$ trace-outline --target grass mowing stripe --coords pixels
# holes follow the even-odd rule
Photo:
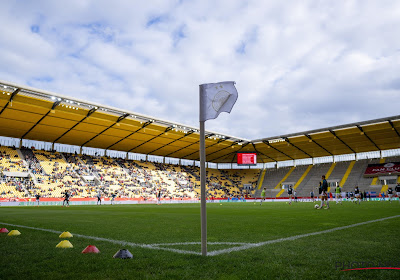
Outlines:
[[[254,243],[232,248],[225,249],[214,251],[208,253],[208,256],[214,256],[222,254],[229,253],[236,251],[240,251],[262,246],[269,244],[277,243],[286,241],[290,241],[305,237],[323,234],[345,229],[351,228],[372,223],[400,217],[400,215],[394,215],[396,216],[392,216],[384,218],[368,221],[354,224],[335,228],[330,229],[322,231],[304,234],[294,236],[290,237],[277,239],[258,243]]]
[[[137,247],[150,249],[157,250],[161,250],[174,252],[184,254],[188,254],[201,255],[201,253],[193,251],[189,251],[177,249],[169,248],[158,247],[154,245],[148,244],[140,244],[124,241],[110,239],[99,237],[84,235],[73,233],[72,233],[74,236],[98,241],[102,241],[109,242],[114,244],[118,244],[124,246]],[[46,229],[33,227],[21,225],[12,224],[8,223],[0,222],[0,224],[17,227],[24,228],[41,231],[54,233],[59,234],[63,232],[50,229]]]
[[[283,238],[256,243],[246,243],[224,242],[211,242],[207,244],[241,245],[241,246],[235,247],[219,250],[208,252],[208,256],[213,256],[230,253],[232,252],[245,250],[266,245],[271,244],[287,241],[290,241],[305,237],[323,234],[368,224],[372,223],[400,217],[400,215],[397,215],[373,220],[340,227],[338,227],[322,231],[304,234]],[[174,252],[182,254],[187,254],[202,255],[198,252],[170,248],[160,247],[158,246],[188,245],[200,244],[200,242],[166,243],[162,244],[139,244],[125,241],[115,240],[104,238],[84,235],[78,234],[72,234],[78,237],[100,241],[108,242],[125,246],[136,247]],[[42,231],[60,234],[62,232],[53,230],[12,224],[1,222],[0,223],[1,224]]]

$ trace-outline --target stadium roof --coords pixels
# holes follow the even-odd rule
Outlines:
[[[116,108],[65,96],[4,81],[0,81],[0,136],[2,136],[89,147],[193,160],[199,160],[199,129],[194,127],[155,118]],[[218,163],[227,163],[236,162],[236,152],[258,152],[257,159],[259,163],[301,159],[355,153],[395,149],[400,148],[400,116],[385,118],[296,133],[274,137],[252,140],[235,137],[206,130],[206,147],[207,161]]]

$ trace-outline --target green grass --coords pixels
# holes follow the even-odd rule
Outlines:
[[[60,241],[58,234],[13,226],[0,225],[9,229],[17,229],[23,234],[13,237],[0,233],[0,279],[400,279],[400,270],[341,271],[334,266],[339,262],[396,262],[400,268],[400,245],[399,241],[400,217],[332,232],[263,246],[246,250],[208,257],[135,247],[125,247],[134,255],[134,259],[123,260],[111,258],[122,246],[108,242],[76,237],[69,239],[75,248],[69,249],[54,248]],[[190,242],[200,242],[200,204],[181,204],[177,205],[160,205],[73,206],[66,208],[52,206],[44,207],[0,207],[0,222],[55,230],[144,244]],[[400,215],[400,203],[368,202],[358,205],[348,202],[341,205],[331,204],[331,210],[315,210],[312,203],[296,203],[290,206],[285,203],[275,202],[261,205],[252,203],[239,203],[207,204],[208,220],[208,242],[238,242],[255,243],[319,231],[396,215]],[[96,245],[102,253],[87,255],[80,252],[88,245]],[[177,245],[170,248],[200,252],[200,245]],[[225,245],[208,245],[210,251],[233,247]]]

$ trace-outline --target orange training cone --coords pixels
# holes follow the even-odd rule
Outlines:
[[[0,233],[8,233],[9,231],[5,228],[1,228],[0,231]]]
[[[81,252],[85,254],[86,253],[100,253],[100,252],[96,246],[92,245],[89,245]]]

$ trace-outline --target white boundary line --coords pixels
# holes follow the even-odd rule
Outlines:
[[[298,235],[285,238],[276,239],[258,243],[249,243],[249,244],[238,247],[231,248],[225,249],[209,252],[208,256],[213,256],[222,254],[226,253],[230,253],[236,251],[240,251],[262,246],[269,244],[277,243],[286,241],[290,241],[298,239],[305,237],[323,234],[345,229],[346,229],[363,225],[386,220],[400,217],[400,215],[395,215],[397,216],[393,216],[374,220],[363,222],[345,226],[330,229],[311,233]]]
[[[168,243],[150,244],[153,246],[169,246],[186,245],[201,245],[201,242],[181,242],[177,243]],[[250,243],[240,242],[207,242],[207,244],[212,245],[245,245]]]
[[[208,242],[209,245],[241,245],[241,246],[208,252],[208,256],[214,256],[222,254],[245,250],[271,244],[299,239],[305,237],[313,236],[336,231],[355,227],[400,217],[399,215],[367,221],[349,225],[316,232],[304,234],[262,242],[256,243],[228,242]],[[162,246],[191,245],[198,245],[202,243],[198,242],[167,243],[151,244],[144,244],[134,243],[126,241],[116,240],[99,237],[77,234],[72,233],[74,236],[99,241],[109,242],[115,244],[126,246],[168,251],[183,254],[201,255],[200,252],[176,249],[171,248],[159,247]],[[0,222],[0,224],[41,231],[60,234],[63,232],[50,229],[39,228]]]

